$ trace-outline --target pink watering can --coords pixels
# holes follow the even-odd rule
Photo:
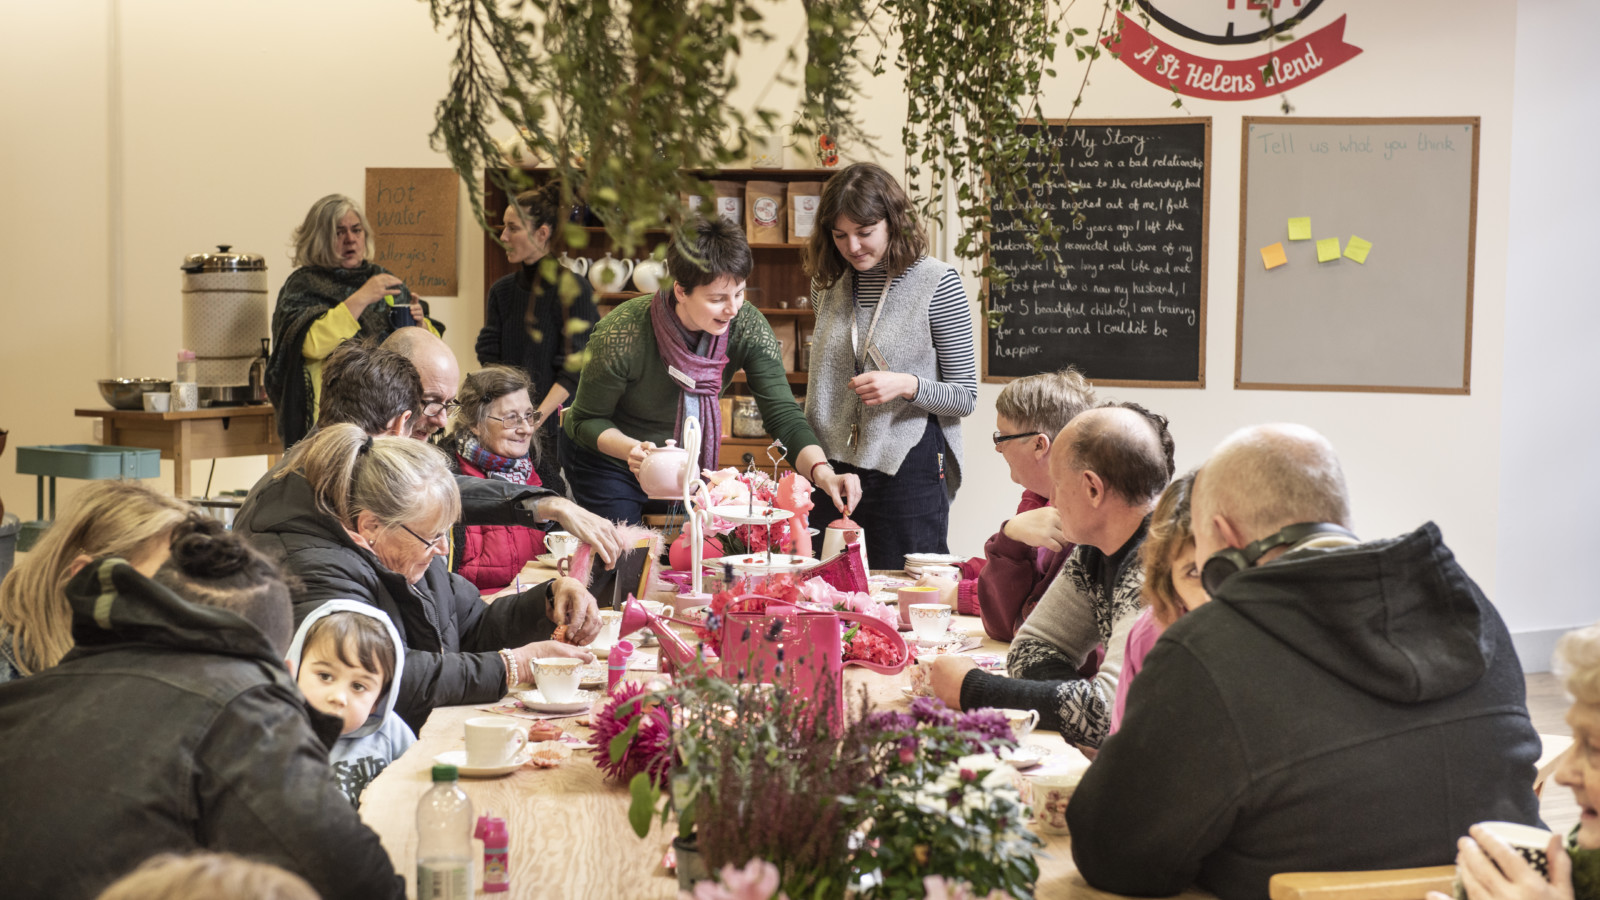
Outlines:
[[[687,644],[667,623],[672,622],[692,627],[699,627],[700,623],[672,617],[664,617],[653,613],[630,594],[623,606],[623,616],[619,627],[620,637],[626,637],[648,627],[659,639],[660,671],[665,674],[696,669],[703,669],[714,674],[716,657],[707,652],[703,655]]]

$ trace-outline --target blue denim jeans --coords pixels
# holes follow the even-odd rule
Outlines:
[[[930,415],[923,437],[909,453],[894,476],[833,461],[829,464],[840,474],[857,474],[862,483],[862,499],[850,518],[863,528],[870,569],[902,569],[907,552],[947,553],[949,502],[945,479],[947,449],[937,418]],[[815,489],[810,524],[820,529],[841,517],[828,494]]]
[[[558,437],[558,451],[574,501],[586,510],[609,520],[641,525],[644,511],[666,511],[672,507],[670,501],[655,501],[648,498],[636,478],[627,468],[616,465],[613,460],[588,450],[572,441],[563,430]]]

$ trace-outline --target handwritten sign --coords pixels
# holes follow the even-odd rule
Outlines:
[[[413,293],[423,296],[456,296],[457,290],[456,241],[458,178],[453,170],[442,168],[410,169],[368,168],[366,178],[366,213],[375,238],[375,262],[402,279]]]
[[[990,287],[991,310],[1000,315],[999,325],[984,324],[984,381],[997,382],[1074,365],[1096,384],[1203,387],[1204,379],[1205,302],[1210,133],[1210,118],[1141,120],[1074,120],[1068,127],[1056,122],[1023,124],[1024,131],[1043,134],[1061,155],[1055,164],[1042,149],[1030,160],[1031,205],[1043,210],[1062,231],[1060,268],[1037,257],[1025,240],[1027,222],[1016,209],[992,209],[991,262],[1012,280]],[[1074,205],[1084,218],[1076,222]]]

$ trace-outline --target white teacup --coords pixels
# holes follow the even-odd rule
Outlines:
[[[164,413],[170,411],[171,392],[148,392],[142,395],[142,399],[144,410],[150,412],[160,412]]]
[[[897,592],[899,621],[898,631],[912,631],[910,612],[912,606],[920,603],[925,604],[938,599],[938,589],[930,586],[913,586],[900,587]]]
[[[957,582],[961,581],[961,571],[958,567],[951,565],[929,565],[921,567],[921,574],[925,576],[934,576]]]
[[[1030,779],[1032,791],[1032,808],[1035,818],[1035,829],[1042,834],[1063,835],[1070,834],[1065,813],[1071,798],[1082,776],[1082,771],[1037,776]]]
[[[518,721],[496,716],[470,718],[465,724],[466,763],[473,767],[491,767],[508,765],[514,762],[528,740],[527,727]]]
[[[552,531],[545,534],[545,546],[557,562],[571,557],[582,543],[581,539],[576,536],[564,531]]]
[[[573,701],[578,694],[581,678],[580,672],[581,660],[574,657],[546,657],[533,660],[535,684],[545,700],[551,703],[563,703]]]
[[[941,603],[912,603],[910,607],[911,624],[919,640],[926,641],[935,641],[944,638],[948,633],[952,612],[949,607]]]
[[[671,618],[677,615],[674,607],[661,601],[647,600],[639,600],[638,603],[649,612],[654,615],[663,618]]]
[[[1015,736],[1019,742],[1036,728],[1039,720],[1039,714],[1037,710],[1027,710],[1003,708],[996,710],[1005,717]]]
[[[601,622],[601,631],[595,642],[596,644],[607,647],[615,644],[621,639],[620,629],[623,616],[623,612],[618,610],[600,610],[599,615]]]

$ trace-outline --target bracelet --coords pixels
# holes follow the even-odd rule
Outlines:
[[[815,472],[818,467],[825,465],[830,465],[827,459],[823,460],[813,464],[808,473],[808,480],[812,482],[814,486],[816,483],[815,476]]]
[[[509,690],[521,683],[519,667],[516,657],[511,651],[504,649],[499,651],[507,670],[507,689]]]

